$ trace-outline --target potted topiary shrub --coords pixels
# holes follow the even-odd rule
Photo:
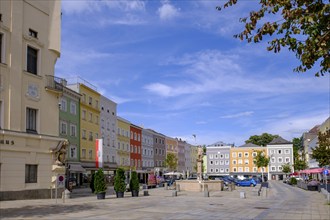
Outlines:
[[[139,193],[139,190],[140,186],[138,176],[136,171],[132,171],[131,175],[130,184],[129,184],[132,195],[132,197],[138,197]]]
[[[116,193],[116,197],[118,198],[122,198],[124,197],[124,193],[126,189],[126,185],[125,181],[126,177],[125,178],[125,173],[124,169],[120,168],[117,168],[115,177],[114,182],[114,189]]]
[[[106,184],[105,176],[104,175],[103,170],[102,168],[98,168],[100,169],[95,173],[94,178],[94,189],[95,189],[94,193],[97,194],[97,199],[105,199],[106,189],[107,189]]]

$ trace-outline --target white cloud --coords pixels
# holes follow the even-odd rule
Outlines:
[[[246,112],[242,112],[235,114],[228,115],[222,116],[219,118],[228,119],[237,118],[246,116],[250,116],[255,112],[251,111],[244,111]]]
[[[95,1],[81,0],[78,1],[74,0],[62,0],[62,9],[64,13],[72,14],[89,13],[95,11],[99,11],[100,9],[100,7],[99,2]]]
[[[168,2],[166,2],[158,9],[158,13],[161,20],[170,20],[178,16],[179,14],[180,9],[175,8],[175,7]]]

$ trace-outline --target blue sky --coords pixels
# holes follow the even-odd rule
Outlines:
[[[244,27],[238,20],[248,14],[256,5],[247,1],[220,12],[214,8],[225,1],[208,0],[124,1],[98,1],[62,0],[62,37],[61,56],[56,65],[55,75],[70,80],[78,76],[95,85],[100,93],[118,104],[117,112],[119,116],[145,128],[151,128],[170,137],[179,137],[193,144],[211,144],[217,141],[241,145],[252,135],[259,135],[265,132],[279,135],[288,140],[294,137],[300,137],[302,133],[323,122],[330,114],[329,97],[330,80],[329,75],[318,78],[314,77],[314,72],[296,73],[291,70],[299,64],[294,54],[284,49],[278,54],[266,51],[267,41],[257,44],[248,44],[232,37]],[[196,141],[192,135],[196,133]]]

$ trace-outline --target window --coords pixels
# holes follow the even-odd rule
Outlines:
[[[290,154],[290,150],[289,149],[285,149],[285,154]]]
[[[282,150],[278,150],[278,154],[282,154]]]
[[[275,150],[270,150],[270,154],[274,154],[275,152]]]
[[[220,165],[224,165],[224,161],[222,160],[220,160]]]
[[[4,34],[2,33],[0,33],[0,63],[5,63],[5,55],[4,50],[5,52],[4,47],[4,42],[5,42],[4,38]]]
[[[28,108],[26,110],[26,132],[29,133],[37,133],[37,111],[36,109]]]
[[[82,100],[85,104],[86,100],[86,94],[83,93],[82,96]]]
[[[242,157],[242,153],[238,153],[238,157],[241,158]]]
[[[276,160],[275,157],[272,157],[271,160],[272,163],[275,163]]]
[[[229,165],[229,160],[226,160],[225,163],[225,165]]]
[[[82,119],[85,120],[86,120],[86,110],[82,110]]]
[[[70,134],[72,137],[76,137],[76,125],[72,124],[70,124]]]
[[[237,156],[236,152],[233,152],[232,155],[232,157],[236,158]]]
[[[290,162],[290,158],[288,157],[286,157],[285,160],[286,163],[289,163]]]
[[[89,97],[89,105],[92,105],[92,97]]]
[[[225,171],[227,173],[229,173],[229,168],[226,168]]]
[[[220,154],[220,159],[223,159],[224,158],[224,154]]]
[[[26,164],[25,167],[25,183],[37,183],[37,177],[38,169],[38,165],[32,165]]]
[[[219,161],[217,160],[215,160],[215,165],[219,165]]]
[[[215,170],[216,173],[219,173],[219,169],[217,167]]]
[[[247,159],[245,159],[244,162],[244,164],[247,164],[245,165],[249,164],[249,160]]]
[[[138,141],[140,141],[140,134],[138,134]]]
[[[95,100],[95,108],[98,109],[99,107],[99,105],[98,100]]]
[[[89,122],[94,122],[92,121],[93,119],[93,115],[90,111],[89,114]]]
[[[86,158],[86,149],[82,149],[81,152],[81,156],[82,158]]]
[[[249,157],[249,153],[248,152],[244,152],[244,157]]]
[[[29,36],[36,38],[38,38],[38,32],[35,31],[31,29],[29,29]]]
[[[214,155],[216,160],[217,158],[218,160],[218,155],[217,154]]]
[[[232,164],[236,164],[237,162],[238,161],[234,160],[233,159]]]
[[[271,171],[276,171],[276,167],[275,166],[271,166]]]
[[[37,75],[38,55],[38,50],[29,46],[27,48],[27,72]]]
[[[73,159],[77,157],[77,147],[75,146],[70,146],[70,158]]]
[[[74,115],[76,115],[76,106],[77,106],[75,102],[71,102],[70,107],[70,113]]]
[[[238,170],[238,172],[243,172],[243,167],[239,167]]]
[[[233,172],[237,172],[237,168],[235,167],[233,167]]]
[[[245,167],[245,172],[249,172],[249,167]]]
[[[282,171],[282,166],[278,166],[278,170],[281,171]]]
[[[83,129],[82,132],[82,139],[85,139],[86,141],[86,130]]]
[[[210,171],[212,174],[214,172],[212,168],[211,167]]]
[[[225,154],[225,158],[228,159],[229,158],[229,154]]]
[[[213,159],[213,154],[210,154],[209,157],[211,159]]]
[[[258,156],[257,155],[257,152],[253,152],[252,155],[254,157]]]
[[[242,159],[239,159],[238,162],[238,164],[243,164],[243,163]]]
[[[93,141],[93,132],[89,132],[89,141]]]
[[[89,159],[92,159],[93,151],[94,150],[89,150]]]
[[[211,160],[210,163],[210,165],[213,165],[213,160]]]
[[[282,157],[279,157],[278,159],[278,163],[282,163],[283,161]]]
[[[65,135],[67,134],[67,123],[62,121],[61,123],[60,121],[60,134]]]
[[[257,172],[257,167],[253,167],[253,172]]]

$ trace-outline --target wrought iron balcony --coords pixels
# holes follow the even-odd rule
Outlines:
[[[52,91],[61,93],[63,92],[63,88],[67,85],[67,81],[64,79],[50,75],[46,75],[46,84],[45,88]]]

